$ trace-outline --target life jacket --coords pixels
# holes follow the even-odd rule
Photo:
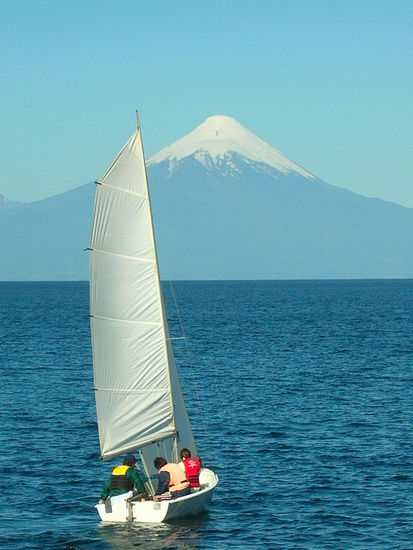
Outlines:
[[[114,468],[111,475],[111,484],[109,489],[110,491],[115,490],[124,490],[125,492],[133,490],[133,482],[128,478],[126,474],[130,467],[131,466],[125,465],[121,465]]]
[[[191,487],[200,487],[199,479],[199,475],[201,467],[200,459],[193,457],[190,458],[182,459],[185,469],[186,477]]]
[[[161,468],[160,468],[159,472],[164,471],[168,472],[170,476],[169,491],[172,492],[185,489],[189,486],[189,482],[185,479],[185,474],[182,469],[178,464],[174,463],[168,463]]]

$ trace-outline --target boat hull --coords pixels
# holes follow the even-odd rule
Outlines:
[[[125,522],[130,521],[142,523],[160,523],[166,521],[194,516],[202,513],[207,510],[211,501],[214,490],[218,482],[218,477],[211,470],[203,469],[202,476],[208,479],[207,484],[203,485],[200,490],[189,495],[177,499],[160,501],[128,502],[129,493],[112,498],[110,508],[104,504],[98,504],[95,506],[102,522]]]

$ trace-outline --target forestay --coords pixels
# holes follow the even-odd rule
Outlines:
[[[171,460],[177,460],[177,447],[188,446],[195,455],[197,451],[188,419],[174,360],[164,308],[159,275],[141,134],[139,127],[97,183],[90,250],[90,304],[95,393],[101,452],[101,459],[106,460],[117,455],[141,449],[141,457],[151,473],[153,457],[160,454]]]

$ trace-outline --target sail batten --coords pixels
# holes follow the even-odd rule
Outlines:
[[[153,263],[155,262],[155,260],[141,257],[129,256],[106,250],[92,249],[91,247],[89,250],[92,252],[97,252],[97,253],[110,255],[121,258],[126,258],[135,261]]]
[[[120,393],[137,394],[141,393],[154,392],[164,392],[168,390],[168,388],[153,388],[136,390],[117,388],[104,388],[94,387],[95,392],[96,391],[102,391]]]
[[[147,326],[154,326],[158,327],[161,326],[161,323],[152,322],[136,321],[135,321],[128,319],[113,318],[96,315],[91,314],[90,317],[92,318],[99,319],[116,322],[119,323],[124,323],[140,325]]]
[[[90,248],[90,316],[94,372],[94,388],[102,459],[106,460],[121,453],[143,448],[146,461],[149,465],[160,451],[158,443],[172,437],[173,441],[161,450],[168,460],[177,460],[178,432],[181,443],[197,453],[188,418],[175,365],[164,308],[157,258],[145,164],[139,128],[131,137],[106,171],[97,182]]]
[[[117,192],[122,192],[142,198],[148,200],[148,196],[143,194],[134,192],[129,189],[118,187],[105,183],[98,181],[95,182],[95,183],[102,186],[109,188],[107,189],[112,189],[116,191]]]

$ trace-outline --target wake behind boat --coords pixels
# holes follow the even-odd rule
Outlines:
[[[166,317],[160,280],[140,126],[138,120],[138,127],[97,183],[90,249],[90,312],[96,406],[102,460],[108,460],[125,453],[137,452],[146,478],[145,487],[151,496],[156,492],[153,482],[157,472],[153,464],[155,457],[162,456],[169,462],[178,462],[179,449],[185,447],[191,450],[193,456],[199,456],[187,413],[177,371]],[[179,498],[157,502],[134,500],[132,492],[117,496],[96,507],[102,520],[121,522],[131,520],[143,522],[156,522],[196,515],[207,509],[219,479],[213,471],[203,467],[199,476],[200,490]]]

